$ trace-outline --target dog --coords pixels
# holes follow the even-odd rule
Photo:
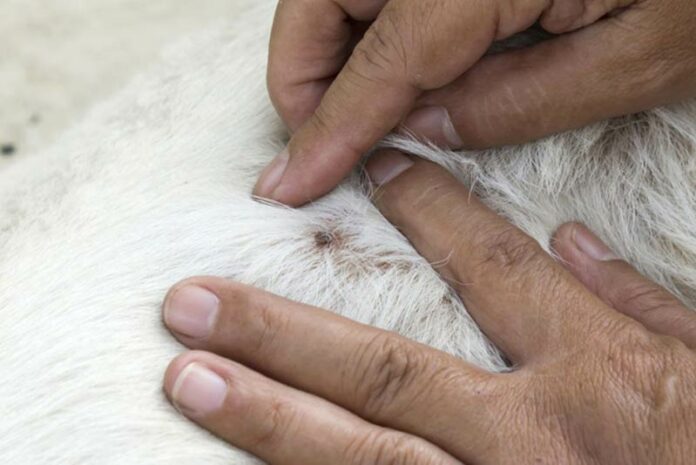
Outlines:
[[[497,372],[508,369],[503,357],[482,334],[450,287],[437,274],[438,263],[428,263],[372,205],[370,188],[360,167],[329,195],[298,210],[261,202],[249,195],[257,175],[287,141],[287,133],[272,108],[264,84],[266,49],[274,1],[242,0],[249,5],[244,16],[190,36],[171,47],[158,64],[92,110],[43,154],[20,160],[0,172],[0,462],[8,464],[167,464],[248,465],[257,460],[210,435],[179,415],[162,394],[162,376],[169,361],[183,349],[162,325],[160,307],[167,289],[178,280],[195,274],[224,276],[399,333]],[[443,165],[489,205],[549,249],[549,236],[563,221],[584,221],[620,255],[694,308],[696,300],[696,101],[607,121],[524,145],[481,151],[444,151],[404,136],[391,136],[381,146],[395,147]]]

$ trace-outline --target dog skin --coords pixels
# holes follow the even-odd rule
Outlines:
[[[159,64],[91,112],[46,152],[16,163],[0,173],[0,369],[0,459],[5,463],[190,464],[249,464],[257,461],[189,423],[167,402],[161,390],[163,372],[170,360],[184,348],[162,327],[160,305],[167,289],[175,282],[192,275],[217,275],[262,288],[286,297],[335,311],[350,318],[397,332],[494,371],[506,370],[505,361],[478,329],[451,288],[375,208],[360,168],[332,193],[299,211],[254,201],[249,194],[260,171],[285,144],[287,136],[270,103],[264,84],[266,46],[274,2],[248,2],[249,12],[232,23],[203,31],[172,46]],[[602,123],[526,145],[486,151],[451,152],[429,147],[405,137],[394,137],[382,143],[437,162],[474,189],[481,198],[548,249],[550,233],[560,224],[573,219],[587,224],[620,256],[694,307],[696,295],[696,102],[688,102]]]

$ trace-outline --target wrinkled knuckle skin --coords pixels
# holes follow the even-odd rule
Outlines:
[[[684,437],[684,428],[693,423],[694,391],[693,360],[693,354],[684,345],[674,338],[660,336],[655,338],[655,343],[648,346],[632,347],[636,351],[628,355],[625,361],[626,366],[622,376],[622,389],[616,389],[611,397],[615,408],[615,416],[625,415],[633,419],[631,423],[636,430],[636,435],[652,439],[645,447],[647,453],[653,456],[649,463],[659,463],[667,443],[677,444],[691,442],[692,436],[688,439]]]
[[[275,311],[267,302],[259,302],[256,306],[253,317],[257,322],[257,326],[255,334],[255,345],[254,349],[260,357],[266,354],[271,355],[277,346],[276,341],[279,335],[283,333],[288,324],[288,320],[284,312]]]
[[[616,303],[636,304],[640,304],[643,302],[659,300],[661,292],[657,286],[646,282],[640,281],[622,287],[618,289],[613,297],[614,297]]]
[[[686,444],[691,444],[693,436],[685,432],[689,424],[693,425],[695,366],[693,353],[675,338],[654,335],[646,331],[629,331],[618,335],[608,350],[589,352],[590,356],[580,363],[582,376],[569,388],[566,380],[555,387],[575,394],[565,395],[566,404],[577,410],[575,426],[581,425],[576,432],[585,457],[594,457],[598,461],[591,463],[670,464],[692,463],[692,459],[684,460],[675,459]],[[586,415],[589,404],[593,406],[591,415]]]
[[[309,122],[312,126],[313,130],[322,137],[330,137],[332,130],[332,126],[330,122],[335,120],[334,115],[339,113],[339,108],[333,108],[334,104],[330,101],[325,100],[316,110]]]
[[[267,405],[263,417],[263,423],[255,433],[252,439],[254,450],[264,449],[265,450],[272,450],[278,448],[283,440],[291,433],[298,416],[298,413],[290,403],[274,398]],[[235,412],[230,412],[230,414],[235,414]]]
[[[642,0],[635,9],[635,13],[630,20],[622,20],[621,26],[635,35],[637,40],[627,40],[623,56],[617,58],[617,62],[611,64],[613,70],[620,71],[621,80],[616,80],[623,88],[622,92],[628,95],[659,95],[670,94],[680,88],[689,87],[693,88],[693,74],[696,69],[696,62],[694,58],[696,50],[695,42],[692,38],[692,28],[690,19],[696,12],[696,8],[692,1],[672,2]]]
[[[358,402],[366,416],[370,418],[381,418],[388,414],[386,410],[394,411],[399,405],[398,399],[413,389],[427,365],[427,357],[396,336],[386,333],[380,333],[356,353],[357,360],[350,360],[359,372],[352,371],[349,376],[353,379],[353,385],[357,384]]]
[[[483,273],[492,272],[505,276],[516,275],[526,270],[534,270],[546,253],[533,239],[512,226],[509,226],[489,234],[483,234],[474,246],[474,250],[478,250],[478,259],[474,265],[474,269]]]
[[[400,27],[396,19],[391,15],[386,15],[383,19],[379,19],[368,29],[363,38],[354,49],[353,58],[346,65],[351,74],[372,82],[386,82],[397,73],[405,68],[407,62],[405,45],[400,32]]]
[[[645,331],[636,330],[629,332],[625,335],[616,339],[612,350],[607,351],[606,368],[615,385],[622,387],[616,391],[615,400],[616,405],[622,405],[621,410],[634,412],[641,415],[652,414],[658,397],[662,391],[665,380],[670,377],[674,367],[679,365],[679,361],[688,349],[678,340],[670,337],[654,335]]]
[[[414,439],[404,434],[386,430],[375,431],[368,434],[357,436],[349,442],[343,455],[348,458],[348,463],[355,465],[414,465],[428,463],[418,457],[418,448]]]
[[[238,282],[227,282],[218,292],[221,302],[220,313],[215,322],[213,332],[206,344],[206,349],[228,357],[232,351],[237,356],[244,357],[243,353],[254,352],[260,355],[265,354],[274,349],[274,341],[287,324],[287,318],[283,316],[282,312],[274,311],[272,307],[273,303],[266,292]],[[236,336],[234,340],[230,339],[232,335]]]
[[[655,284],[646,281],[640,280],[615,289],[609,296],[610,303],[615,307],[632,309],[638,317],[646,317],[653,313],[661,311],[674,305],[674,299],[667,294],[668,293]]]

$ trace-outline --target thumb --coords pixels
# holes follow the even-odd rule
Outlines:
[[[423,95],[416,104],[417,109],[406,118],[403,127],[413,134],[448,148],[479,148],[527,142],[550,134],[583,126],[603,119],[638,112],[687,97],[693,90],[693,68],[690,73],[687,65],[691,60],[682,59],[684,45],[694,42],[664,21],[680,22],[670,14],[635,8],[602,20],[586,28],[545,41],[530,47],[485,57],[456,81],[445,87]]]
[[[255,195],[293,206],[300,205],[324,194],[336,186],[370,148],[399,124],[412,109],[417,98],[425,91],[441,87],[457,78],[483,55],[495,36],[498,15],[497,2],[482,2],[475,8],[469,8],[457,1],[424,0],[388,2],[356,46],[347,62],[326,92],[313,115],[296,131],[287,148],[262,174],[254,190]]]
[[[678,338],[690,348],[696,348],[696,313],[687,309],[676,297],[662,287],[638,273],[631,265],[615,256],[603,242],[582,224],[570,223],[560,227],[554,238],[554,249],[561,257],[574,276],[606,303],[618,311],[638,321],[648,329],[657,333]]]

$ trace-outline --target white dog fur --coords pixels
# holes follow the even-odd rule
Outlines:
[[[494,370],[505,369],[503,360],[482,336],[455,295],[431,267],[372,206],[359,170],[330,195],[298,211],[257,203],[248,192],[261,169],[281,148],[287,137],[268,100],[264,83],[266,46],[273,1],[244,0],[251,8],[244,16],[179,43],[152,70],[92,112],[41,156],[26,158],[0,173],[0,463],[16,465],[63,464],[250,464],[256,460],[228,446],[184,419],[166,402],[160,387],[166,363],[183,349],[162,326],[159,306],[167,288],[178,280],[191,275],[221,275],[336,311],[349,317],[398,332]],[[583,220],[620,254],[694,307],[696,296],[696,102],[689,102],[551,137],[530,145],[481,152],[445,153],[402,138],[386,142],[445,165],[501,213],[547,247],[551,231],[567,220]]]
[[[0,156],[0,169],[19,158],[47,147],[64,130],[96,102],[120,90],[135,73],[156,59],[162,47],[178,37],[190,34],[216,19],[242,13],[238,0],[13,0],[1,0],[0,5],[0,118],[0,145],[10,144],[17,149],[13,157]]]

